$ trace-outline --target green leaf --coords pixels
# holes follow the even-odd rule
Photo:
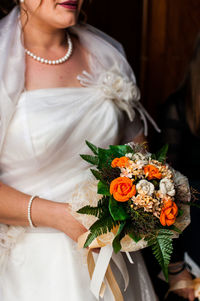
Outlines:
[[[102,175],[101,174],[98,170],[94,169],[90,169],[92,173],[97,180],[101,180],[102,179]]]
[[[100,208],[96,207],[87,206],[83,207],[77,211],[77,213],[82,214],[92,215],[97,217],[99,214]]]
[[[97,193],[100,194],[108,196],[110,196],[110,193],[108,185],[104,183],[101,181],[98,183],[98,188]]]
[[[154,154],[152,154],[151,157],[151,159],[156,160],[157,160],[157,156]]]
[[[80,155],[82,159],[89,163],[94,165],[98,165],[98,157],[97,156],[85,155],[81,155],[83,154]]]
[[[112,245],[115,253],[118,253],[121,249],[121,242],[120,244],[121,239],[125,236],[125,233],[122,232],[126,223],[127,222],[122,222],[122,224],[121,222],[117,233],[113,241]]]
[[[168,267],[173,249],[172,240],[172,233],[170,230],[162,229],[160,230],[159,230],[158,234],[149,238],[147,238],[148,244],[149,245],[152,247],[153,254],[154,254],[158,262],[162,268],[163,273],[166,279],[167,282],[168,280]]]
[[[84,246],[84,248],[86,248],[90,246],[90,245],[96,237],[98,237],[98,235],[96,233],[96,232],[92,233],[89,233],[85,243]]]
[[[100,169],[107,168],[111,168],[111,163],[114,158],[114,157],[111,150],[109,149],[105,149],[99,148],[98,151],[98,160],[99,158],[98,167]]]
[[[113,156],[116,157],[120,157],[125,156],[125,154],[129,153],[133,153],[133,149],[130,146],[126,145],[110,145],[109,147],[112,152]]]
[[[86,140],[87,141],[85,141],[87,145],[92,151],[95,155],[98,155],[98,147],[97,147],[93,144],[90,142]]]
[[[139,234],[137,234],[133,231],[127,234],[136,242],[136,243],[140,241],[142,238]]]
[[[110,216],[108,205],[109,205],[109,197],[105,197],[104,195],[98,202],[97,206],[95,207],[90,206],[88,205],[81,208],[77,211],[77,213],[82,214],[92,215],[98,217],[98,218],[102,218],[105,217]]]
[[[183,232],[179,229],[179,228],[174,225],[173,225],[169,227],[168,226],[168,230],[170,227],[170,230],[172,230],[180,234]]]
[[[184,212],[183,210],[179,208],[178,211],[178,217],[182,216]]]
[[[164,163],[164,162],[166,159],[167,154],[168,150],[168,144],[164,145],[156,154],[156,156],[157,160],[163,163]]]
[[[157,188],[159,187],[159,181],[158,181],[154,179],[153,181],[152,179],[152,183],[156,189]]]
[[[90,234],[88,236],[84,245],[85,248],[89,246],[95,238],[101,235],[111,231],[118,223],[112,219],[113,218],[109,215],[110,216],[105,216],[102,218],[98,220],[91,226],[89,230],[90,230]]]
[[[129,217],[129,216],[125,210],[123,206],[124,205],[118,202],[112,197],[110,197],[109,204],[109,210],[111,215],[115,221],[123,221],[128,219]]]

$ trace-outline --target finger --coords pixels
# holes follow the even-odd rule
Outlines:
[[[188,297],[189,301],[194,301],[195,299],[194,291],[192,290],[190,290]]]
[[[177,294],[177,295],[186,299],[188,298],[188,289],[178,289],[180,290],[176,290],[173,292]]]
[[[191,289],[179,289],[181,290],[177,290],[176,293],[180,296],[190,301],[194,301],[195,297],[194,295],[194,291]]]

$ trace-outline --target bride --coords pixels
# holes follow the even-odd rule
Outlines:
[[[122,137],[120,129],[124,129],[130,139],[141,139],[143,131],[142,119],[146,128],[145,115],[149,117],[139,102],[139,92],[135,84],[135,77],[125,58],[121,45],[107,35],[92,27],[78,22],[83,0],[58,1],[54,0],[16,0],[2,3],[0,8],[9,11],[10,6],[14,7],[10,13],[0,21],[0,55],[1,59],[0,70],[0,183],[0,294],[1,301],[65,301],[96,300],[89,289],[89,276],[83,257],[76,247],[77,238],[88,230],[73,217],[69,205],[72,201],[72,195],[74,191],[88,175],[88,168],[78,154],[88,152],[84,141],[88,140],[102,147],[118,143]],[[136,252],[134,256],[135,263],[130,269],[130,285],[123,297],[128,301],[154,301],[155,297],[146,269],[140,254]],[[107,291],[103,300],[113,300]],[[132,122],[125,128],[128,119]]]

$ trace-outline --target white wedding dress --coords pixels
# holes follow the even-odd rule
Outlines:
[[[58,202],[72,202],[72,194],[88,176],[88,164],[83,161],[79,155],[89,153],[84,141],[87,140],[101,147],[119,143],[125,122],[123,110],[127,112],[132,121],[135,116],[129,96],[135,96],[135,108],[137,105],[141,117],[145,117],[137,98],[137,89],[134,83],[134,75],[128,76],[129,69],[128,65],[120,52],[103,38],[103,34],[96,34],[75,28],[74,32],[83,38],[82,42],[90,40],[98,50],[99,45],[106,49],[102,60],[101,57],[90,58],[90,67],[92,71],[90,74],[84,72],[78,77],[83,87],[77,88],[55,88],[21,92],[12,110],[7,108],[9,122],[5,130],[0,159],[1,172],[0,181],[30,195],[38,195],[44,198]],[[0,277],[0,301],[92,301],[96,300],[89,289],[89,276],[86,265],[84,252],[78,251],[75,243],[63,233],[56,230],[46,228],[26,229],[6,226],[2,225],[0,229],[0,262],[5,264]],[[152,301],[156,300],[149,277],[140,253],[136,252],[132,255],[135,265],[129,265],[130,284],[124,295],[125,301]],[[131,139],[142,130],[135,119],[132,124]],[[104,300],[111,301],[112,296],[108,288],[105,294]],[[119,283],[123,291],[122,280],[118,276]],[[106,54],[107,66],[104,64]],[[8,92],[10,86],[5,84]],[[2,105],[1,112],[6,110]],[[3,91],[4,95],[12,95]],[[93,49],[89,47],[92,54]],[[14,11],[12,16],[14,20]]]

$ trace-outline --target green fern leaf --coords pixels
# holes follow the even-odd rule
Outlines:
[[[85,155],[80,155],[82,159],[89,163],[94,165],[98,165],[98,157],[97,156]]]
[[[118,223],[113,220],[111,216],[107,216],[98,220],[91,226],[89,230],[90,230],[90,234],[88,236],[86,241],[84,245],[85,248],[88,247],[95,238],[101,235],[111,231]]]
[[[100,212],[102,209],[97,207],[86,206],[82,208],[77,211],[77,213],[82,214],[92,215],[98,217]]]
[[[166,159],[167,154],[168,150],[168,144],[164,145],[156,154],[156,156],[157,160],[163,163],[164,163],[164,162]]]
[[[102,176],[100,172],[98,170],[94,169],[90,169],[90,170],[94,176],[97,180],[102,180]]]
[[[96,231],[99,232],[99,235],[104,234],[111,231],[113,228],[114,227],[119,223],[115,221],[114,221],[112,217],[109,215],[104,217],[103,217],[95,222],[90,228],[91,233],[92,232]]]
[[[85,141],[87,145],[92,151],[95,155],[98,155],[98,147],[97,147],[93,144],[90,142],[86,140],[87,141]]]
[[[172,232],[169,230],[165,229],[161,229],[156,236],[151,236],[151,237],[147,239],[148,243],[148,245],[151,245],[153,253],[161,267],[162,267],[163,273],[167,281],[168,281],[168,267],[173,249],[172,240]]]
[[[94,233],[89,233],[89,234],[84,245],[84,248],[86,248],[90,246],[90,245],[96,237],[97,237],[99,236],[95,233],[97,232],[92,232]]]
[[[111,164],[112,160],[116,157],[114,157],[112,151],[109,149],[105,149],[99,148],[98,151],[98,160],[99,158],[98,167],[99,169],[110,168],[111,168]]]

